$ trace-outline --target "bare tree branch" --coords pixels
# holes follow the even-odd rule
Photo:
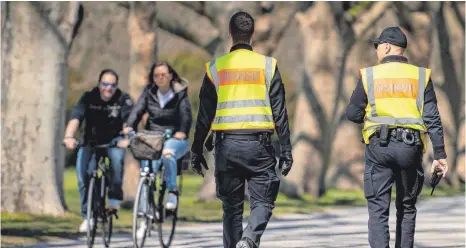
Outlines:
[[[445,83],[441,87],[444,92],[449,96],[448,98],[454,118],[455,127],[458,128],[459,120],[459,116],[461,116],[456,113],[460,113],[461,90],[458,83],[457,74],[452,57],[450,50],[450,38],[444,16],[444,2],[440,2],[438,6],[439,7],[433,6],[434,16],[433,21],[437,31],[437,38],[439,39],[441,63],[442,69],[444,73],[444,79]]]
[[[303,133],[299,133],[299,135],[293,140],[292,145],[293,146],[302,141],[307,142],[307,143],[312,145],[317,150],[321,153],[323,152],[322,141],[321,139],[317,139],[309,136],[309,135]]]
[[[282,27],[277,34],[274,39],[274,43],[277,44],[278,44],[283,37],[288,28],[292,23],[294,21],[294,17],[296,13],[297,13],[299,9],[298,10],[299,5],[298,4],[294,10],[293,8],[293,10],[289,16],[288,16],[286,24],[282,26]],[[267,55],[271,55],[275,48],[276,47],[270,47],[267,52]]]
[[[463,16],[461,15],[461,11],[459,9],[458,3],[456,2],[451,2],[451,5],[455,13],[455,15],[457,19],[459,24],[461,25],[463,33],[464,35],[465,29],[465,20]],[[463,11],[464,13],[464,10]]]
[[[350,19],[346,17],[346,13],[343,8],[343,4],[342,2],[338,2],[331,1],[329,4],[332,10],[335,23],[338,29],[338,34],[342,43],[342,50],[346,50],[351,48],[355,42],[355,35]]]
[[[374,4],[373,5],[370,9],[370,10],[364,13],[358,20],[354,25],[354,31],[358,40],[364,39],[369,29],[373,27],[373,26],[387,11],[392,6],[392,2],[387,1],[387,2],[383,1],[385,2],[378,2]]]
[[[177,2],[159,2],[157,6],[157,19],[161,28],[184,38],[205,49],[210,53],[213,54],[214,52],[220,37],[220,32],[211,22],[206,16],[201,15],[194,10],[187,6]],[[178,13],[177,15],[173,15],[173,13]]]
[[[302,87],[301,87],[309,105],[311,107],[319,125],[319,129],[321,130],[321,133],[326,133],[326,131],[328,127],[328,123],[323,110],[322,105],[317,97],[317,96],[314,89],[313,88],[311,79],[308,74],[308,73],[305,69],[303,73],[303,78]]]
[[[121,1],[117,2],[117,5],[124,8],[129,10],[130,8],[130,3],[127,1]]]
[[[349,55],[350,49],[344,49],[343,53],[339,62],[339,70],[336,76],[336,85],[337,91],[334,97],[334,106],[332,111],[332,115],[333,119],[331,122],[332,127],[331,128],[331,133],[335,133],[334,130],[336,130],[337,126],[340,121],[336,118],[341,96],[344,89],[344,80],[346,63],[348,55]]]
[[[204,8],[205,2],[201,1],[180,1],[179,3],[184,5],[192,9],[198,13],[202,15],[204,15]]]
[[[399,19],[400,25],[405,28],[408,32],[409,33],[411,33],[413,30],[412,22],[411,17],[409,11],[406,7],[404,3],[405,2],[401,2],[395,1],[394,4],[394,8],[395,6],[396,13]]]

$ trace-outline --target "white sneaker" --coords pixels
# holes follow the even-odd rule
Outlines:
[[[112,209],[119,210],[120,208],[120,201],[118,200],[113,199],[109,199],[108,202],[107,207],[108,209]]]
[[[79,228],[79,232],[84,233],[86,233],[88,230],[88,221],[86,218],[81,224]],[[93,220],[91,220],[91,227],[93,224]]]
[[[176,209],[177,205],[177,196],[173,193],[169,193],[167,198],[166,205],[166,209],[171,210]]]
[[[138,239],[142,239],[147,229],[146,223],[147,222],[143,221],[137,231],[136,235]]]
[[[250,247],[246,240],[241,240],[237,243],[236,248],[250,248]]]

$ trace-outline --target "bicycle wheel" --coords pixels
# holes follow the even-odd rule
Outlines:
[[[107,181],[105,176],[101,177],[100,198],[101,200],[99,206],[99,210],[102,227],[102,236],[105,247],[109,247],[111,237],[112,233],[112,214],[110,214],[106,211],[105,206],[106,208],[106,200],[107,188],[106,181]]]
[[[96,195],[95,180],[96,180],[93,176],[90,181],[88,190],[87,209],[87,222],[88,226],[87,235],[87,241],[88,247],[93,247],[96,232],[97,224],[97,207],[96,200],[97,193]]]
[[[137,248],[141,248],[144,246],[145,240],[152,226],[152,220],[154,217],[153,211],[150,210],[154,209],[150,207],[151,203],[150,190],[149,183],[150,185],[150,179],[147,177],[141,177],[140,181],[137,188],[137,191],[133,208],[133,220],[132,229],[133,243],[133,247]],[[145,225],[145,231],[138,238],[138,229],[143,225]]]
[[[163,176],[161,172],[161,178],[162,184],[159,189],[157,208],[159,218],[158,219],[158,233],[160,245],[164,248],[170,247],[174,237],[177,220],[177,216],[178,206],[173,210],[167,210],[164,205],[165,201],[164,201],[166,190],[166,182],[163,180],[162,182]],[[179,199],[177,196],[177,203]]]

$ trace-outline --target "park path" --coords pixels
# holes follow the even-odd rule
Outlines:
[[[331,248],[344,247],[369,247],[367,243],[367,223],[368,215],[365,207],[345,207],[312,214],[292,214],[278,218],[273,218],[269,224],[261,242],[261,247],[268,248],[301,247]],[[441,248],[465,247],[465,196],[456,196],[454,197],[437,197],[426,200],[420,199],[418,205],[418,216],[415,247],[432,248]],[[192,224],[180,226],[177,230],[175,240],[172,247],[187,248],[205,248],[222,247],[222,223],[208,223],[206,224]],[[84,237],[77,240],[64,240],[34,246],[36,247],[64,247],[71,248],[86,247],[86,241]],[[119,234],[112,238],[111,247],[132,247],[131,234]],[[392,203],[390,225],[392,241],[390,247],[394,247],[395,208]],[[146,247],[160,247],[154,231],[152,237],[146,241]],[[100,236],[95,247],[103,247]]]

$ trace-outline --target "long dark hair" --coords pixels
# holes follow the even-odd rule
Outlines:
[[[160,66],[165,66],[168,68],[169,74],[170,72],[173,76],[171,82],[172,83],[175,81],[179,82],[183,82],[182,81],[177,72],[165,61],[158,61],[160,62],[155,62],[151,67],[148,77],[148,85],[152,85],[155,83],[153,79],[155,68],[159,67]]]

